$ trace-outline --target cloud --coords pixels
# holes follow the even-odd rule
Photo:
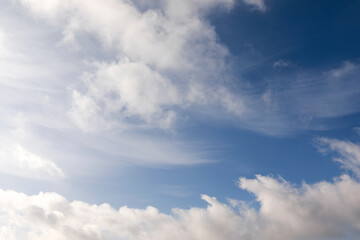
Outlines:
[[[353,71],[358,69],[359,66],[349,61],[344,61],[342,65],[338,68],[332,70],[328,72],[332,77],[336,78],[340,78],[345,76]]]
[[[117,116],[116,119],[135,116],[140,118],[150,125],[162,128],[169,128],[172,121],[175,116],[175,111],[166,109],[172,106],[181,104],[182,100],[179,95],[177,88],[173,85],[169,79],[165,78],[145,65],[143,64],[131,62],[127,60],[122,60],[113,64],[98,63],[98,69],[94,76],[90,76],[86,79],[87,89],[86,94],[82,94],[75,90],[73,92],[74,105],[70,115],[75,121],[82,121],[77,124],[84,129],[89,128],[84,125],[92,121],[105,121],[107,116],[109,122]]]
[[[339,157],[335,157],[334,160],[342,165],[343,168],[349,170],[353,172],[359,177],[360,177],[360,145],[347,141],[343,141],[335,139],[331,139],[322,137],[323,138],[320,138],[316,139],[316,143],[320,151],[325,153],[326,152],[332,151],[337,153]]]
[[[266,7],[264,0],[243,0],[244,3],[249,5],[253,7],[253,8],[262,12],[265,12],[267,8]]]
[[[61,169],[53,162],[31,152],[19,145],[15,144],[10,149],[0,150],[0,172],[8,174],[27,178],[40,179],[49,179],[64,178],[65,175]]]
[[[213,240],[228,239],[285,240],[294,239],[333,239],[337,237],[358,236],[360,228],[360,184],[345,174],[331,182],[320,182],[312,185],[304,184],[298,188],[283,180],[258,175],[255,179],[240,178],[239,187],[254,194],[261,207],[257,210],[244,202],[232,200],[230,205],[219,202],[216,198],[205,195],[201,198],[207,202],[207,208],[173,209],[171,214],[162,213],[157,209],[150,206],[144,209],[135,209],[124,206],[116,210],[107,204],[93,205],[79,201],[70,202],[65,198],[55,193],[42,193],[31,196],[16,192],[0,190],[0,220],[1,224],[0,237],[12,237],[12,239],[61,239],[85,239],[89,240],[112,239],[146,240],[157,239],[191,239],[198,240],[209,239]]]
[[[63,43],[75,43],[81,46],[83,38],[90,36],[96,36],[99,44],[94,47],[107,49],[114,52],[115,57],[101,61],[93,61],[93,71],[85,73],[84,84],[79,84],[70,90],[73,100],[73,107],[69,114],[78,126],[85,130],[91,130],[100,125],[115,126],[135,122],[144,124],[148,127],[170,128],[176,119],[179,112],[188,111],[195,107],[200,106],[220,107],[232,114],[239,115],[244,111],[243,99],[235,94],[223,83],[226,78],[226,60],[229,56],[227,48],[219,43],[214,27],[203,17],[214,7],[232,8],[233,0],[165,1],[161,4],[142,10],[135,2],[110,0],[102,1],[64,1],[20,0],[22,4],[30,10],[33,15],[61,28],[63,33]]]
[[[332,68],[309,70],[302,70],[299,68],[293,68],[289,69],[290,73],[284,75],[278,74],[274,77],[270,76],[260,88],[262,90],[261,94],[254,94],[249,96],[246,102],[246,108],[254,110],[245,112],[242,116],[243,126],[258,131],[272,135],[285,135],[306,129],[317,130],[329,129],[333,127],[329,123],[328,119],[355,113],[360,110],[360,102],[356,100],[359,98],[360,92],[359,87],[353,87],[358,85],[358,76],[360,72],[359,64],[352,62],[340,63],[338,67]]]
[[[197,112],[196,106],[190,103],[199,102],[204,105],[219,103],[230,108],[236,106],[230,99],[239,99],[233,94],[222,101],[222,96],[226,91],[205,86],[201,83],[189,83],[192,87],[181,87],[181,82],[173,81],[171,77],[160,73],[153,67],[137,61],[130,61],[129,58],[105,57],[107,50],[90,36],[85,39],[79,34],[79,47],[84,49],[74,49],[71,44],[58,44],[59,33],[46,23],[24,14],[24,9],[11,2],[4,2],[4,7],[0,9],[0,25],[4,30],[3,45],[6,52],[11,54],[0,56],[0,112],[2,117],[0,121],[0,140],[3,150],[10,154],[15,144],[47,160],[50,155],[51,160],[65,172],[67,176],[97,174],[111,163],[111,168],[125,164],[137,164],[155,167],[201,164],[211,162],[205,143],[195,139],[189,140],[175,133],[177,118],[186,122],[189,114],[178,114],[180,108],[187,109],[191,107],[193,112]],[[215,100],[209,98],[206,91],[213,91]],[[167,131],[156,132],[150,128],[161,128]],[[120,73],[124,78],[116,77]],[[126,81],[131,76],[133,81]],[[119,53],[111,48],[111,52]]]
[[[280,59],[282,60],[275,61],[277,62],[274,62],[273,67],[275,69],[285,68],[290,66],[292,65],[291,62],[284,60]]]
[[[63,42],[68,46],[74,44],[83,49],[83,57],[89,64],[81,69],[84,77],[78,82],[74,76],[67,88],[72,104],[68,107],[67,114],[76,126],[86,132],[92,132],[113,129],[127,130],[159,128],[171,132],[184,123],[184,119],[202,118],[205,122],[209,119],[221,119],[241,128],[245,128],[272,135],[284,135],[305,129],[323,129],[329,127],[325,122],[327,118],[337,117],[356,112],[360,109],[357,99],[359,92],[355,87],[359,70],[357,63],[347,62],[334,69],[318,69],[311,71],[296,69],[288,69],[297,72],[271,78],[271,74],[258,86],[253,85],[247,86],[243,78],[234,81],[233,70],[229,63],[232,57],[227,48],[220,42],[214,27],[206,18],[215,8],[221,8],[225,11],[233,8],[234,2],[230,0],[164,1],[154,1],[150,4],[143,1],[94,1],[90,3],[83,1],[47,1],[45,5],[41,0],[19,0],[31,13],[35,17],[63,32]],[[266,8],[264,1],[247,1],[262,10]],[[289,66],[290,62],[282,60],[274,63],[274,68]]]
[[[262,239],[334,239],[340,237],[345,237],[353,231],[358,231],[360,226],[359,213],[360,209],[358,204],[360,200],[360,184],[345,174],[339,178],[335,179],[333,183],[323,181],[312,185],[304,184],[299,188],[293,186],[284,180],[277,180],[273,178],[257,175],[255,179],[250,179],[240,178],[239,182],[239,186],[243,189],[247,190],[255,195],[257,200],[260,204],[260,208],[258,214],[258,222],[263,223],[259,227],[265,234]],[[354,196],[350,199],[346,196]]]
[[[6,36],[4,31],[1,27],[0,29],[0,58],[2,58],[7,55],[8,55],[8,52],[5,46],[4,46],[5,44]]]

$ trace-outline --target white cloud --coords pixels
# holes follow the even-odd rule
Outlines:
[[[289,183],[283,180],[278,180],[270,177],[258,176],[254,179],[240,178],[239,187],[253,193],[260,205],[259,211],[251,207],[244,202],[232,200],[230,205],[219,202],[216,198],[203,195],[202,199],[209,205],[205,208],[173,209],[171,214],[166,214],[153,207],[148,207],[144,209],[134,209],[123,206],[118,211],[107,204],[97,205],[91,205],[85,202],[75,201],[71,202],[56,193],[41,193],[37,195],[30,196],[17,192],[0,190],[0,222],[2,227],[0,231],[0,238],[11,237],[15,239],[54,239],[58,240],[67,239],[78,240],[82,239],[93,240],[104,239],[157,240],[168,239],[181,240],[186,239],[201,240],[206,239],[213,240],[228,239],[285,240],[308,239],[334,239],[338,237],[345,238],[350,235],[359,238],[360,222],[360,184],[345,174],[333,182],[320,182],[312,185],[304,184],[299,188],[294,187]]]
[[[1,27],[0,30],[0,58],[2,58],[7,55],[8,55],[8,52],[5,46],[3,45],[5,45],[4,41],[5,43],[5,39],[6,39],[4,30]]]
[[[341,164],[343,168],[353,171],[359,178],[360,176],[360,145],[347,141],[341,141],[341,140],[325,138],[324,137],[322,138],[318,138],[316,142],[318,145],[319,150],[322,152],[334,151],[334,152],[338,153],[339,156],[334,158],[335,161],[340,163]]]
[[[260,204],[260,208],[258,214],[258,222],[263,224],[259,226],[263,234],[262,239],[334,239],[338,237],[345,237],[353,231],[359,231],[360,227],[360,220],[359,216],[360,210],[359,204],[360,198],[360,184],[346,175],[341,176],[332,183],[323,181],[312,185],[304,184],[299,188],[293,186],[284,180],[277,180],[273,178],[258,175],[255,179],[248,179],[242,178],[238,181],[240,187],[247,190],[255,195],[257,200]]]
[[[255,8],[255,9],[263,12],[266,11],[266,6],[264,0],[242,0],[244,3],[249,5]]]
[[[19,145],[15,144],[7,149],[0,150],[0,172],[8,174],[27,178],[42,179],[51,179],[62,178],[66,176],[61,169],[53,162],[31,152]]]
[[[88,76],[85,81],[87,92],[83,95],[76,90],[73,91],[74,106],[70,114],[74,120],[79,119],[87,123],[102,116],[102,121],[107,117],[112,120],[115,114],[117,119],[135,116],[152,125],[158,125],[158,127],[168,128],[175,114],[173,110],[163,110],[167,107],[181,104],[181,100],[178,91],[170,81],[143,64],[131,62],[127,60],[121,60],[113,64],[97,63],[98,69],[94,76]],[[82,124],[77,124],[85,129],[87,128]]]
[[[226,47],[219,40],[214,27],[207,18],[207,14],[220,8],[225,10],[233,8],[234,0],[209,0],[183,1],[167,0],[163,1],[125,0],[118,1],[112,0],[94,1],[18,0],[38,20],[37,25],[42,27],[31,33],[39,32],[51,29],[52,35],[34,40],[24,35],[12,39],[19,42],[18,46],[28,46],[31,41],[32,54],[43,53],[37,62],[30,59],[26,64],[11,66],[6,62],[1,69],[0,74],[11,72],[7,76],[13,78],[12,74],[28,76],[36,75],[36,81],[23,81],[20,86],[35,88],[31,83],[46,85],[47,81],[61,75],[56,81],[56,90],[64,90],[69,86],[69,92],[63,94],[57,106],[62,106],[61,115],[71,116],[72,121],[80,128],[86,131],[120,128],[121,130],[133,128],[161,128],[174,130],[183,119],[193,119],[201,115],[203,119],[212,118],[233,121],[234,125],[273,135],[288,134],[296,130],[327,128],[327,124],[318,123],[325,118],[335,117],[353,113],[359,110],[359,101],[354,101],[360,92],[355,87],[359,70],[357,63],[345,62],[343,66],[326,71],[319,69],[309,71],[294,69],[296,75],[277,76],[272,79],[268,75],[264,90],[238,79],[231,84],[232,72],[227,63],[231,56]],[[58,41],[61,37],[54,33],[54,28],[63,33],[62,51],[73,43],[81,49],[74,52],[66,52],[74,58],[62,59],[58,57],[49,58],[54,52],[54,48],[44,48],[33,43]],[[248,1],[247,3],[258,9],[266,10],[264,1]],[[62,64],[67,63],[79,71],[65,76],[60,73],[70,68]],[[84,82],[77,82],[80,71],[85,72]],[[275,63],[274,67],[280,67],[290,63],[286,61]],[[242,68],[252,62],[250,57],[244,59]],[[146,69],[147,75],[137,73],[134,66],[138,69]],[[47,65],[57,61],[58,68],[52,68]],[[85,67],[81,63],[80,59],[92,63]],[[271,99],[260,93],[271,92]],[[271,100],[271,104],[264,104],[264,99]],[[37,79],[39,72],[43,73],[41,80]],[[123,86],[109,91],[111,86],[119,86]],[[5,82],[9,85],[14,84],[13,80]],[[144,96],[149,97],[150,101],[144,101]],[[26,19],[26,23],[33,23],[30,19]],[[107,86],[102,86],[102,81],[106,82]],[[70,98],[73,104],[67,104]],[[51,75],[56,69],[56,74]]]
[[[77,33],[75,40],[80,49],[75,49],[70,45],[59,44],[59,32],[45,21],[40,21],[24,13],[24,9],[18,4],[6,0],[0,11],[0,26],[3,30],[3,50],[10,54],[0,56],[0,129],[1,148],[9,154],[12,152],[12,145],[18,144],[46,160],[51,155],[51,160],[62,168],[67,176],[97,174],[102,169],[109,167],[109,163],[119,168],[123,163],[140,164],[148,166],[179,165],[187,165],[207,163],[211,160],[204,141],[200,143],[197,139],[185,141],[183,136],[173,133],[177,119],[187,121],[188,113],[179,114],[180,109],[190,109],[196,114],[200,108],[194,109],[199,105],[231,105],[220,100],[226,92],[207,86],[204,81],[178,81],[171,76],[158,69],[143,62],[113,55],[120,55],[115,45],[106,47],[93,39],[96,34]],[[205,6],[196,14],[205,14],[208,10],[204,4],[209,7],[218,5],[230,7],[231,5],[217,1],[201,4],[201,0],[197,5]],[[194,68],[198,73],[193,75],[178,71],[177,75],[184,75],[184,79],[195,79],[200,70]],[[151,131],[153,127],[160,127],[168,130],[159,132]],[[112,31],[116,28],[117,23],[112,22]],[[187,3],[195,5],[195,0]],[[211,92],[216,96],[210,99]],[[131,76],[133,81],[125,80]],[[242,99],[236,98],[240,104]],[[84,130],[78,132],[78,127]],[[216,78],[209,78],[210,82]],[[102,90],[96,92],[97,87]],[[233,100],[236,95],[231,94]],[[143,14],[139,9],[138,14]],[[209,34],[213,34],[211,28]]]
[[[220,44],[213,26],[202,17],[212,8],[221,6],[225,9],[231,9],[234,0],[166,1],[155,7],[140,11],[135,2],[110,0],[102,1],[63,1],[21,0],[20,2],[29,9],[33,15],[59,27],[63,30],[63,42],[75,42],[81,45],[83,34],[96,36],[102,47],[115,52],[116,59],[93,63],[94,71],[85,80],[85,84],[72,89],[73,105],[70,115],[81,128],[89,131],[100,124],[111,126],[121,125],[129,121],[139,120],[151,127],[170,128],[180,110],[188,110],[201,104],[216,107],[221,107],[232,114],[239,115],[245,110],[242,98],[233,94],[223,83],[225,78],[226,60],[229,55],[226,47]]]

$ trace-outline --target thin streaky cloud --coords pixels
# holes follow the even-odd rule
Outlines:
[[[268,9],[267,8],[264,0],[241,0],[246,4],[252,6],[254,9],[259,11],[264,12]]]
[[[4,149],[0,149],[0,160],[1,172],[7,174],[28,178],[44,180],[53,179],[58,179],[65,178],[65,175],[62,169],[61,169],[53,162],[29,151],[20,145],[16,144]]]
[[[335,139],[331,139],[323,137],[316,139],[316,145],[320,151],[324,153],[331,152],[335,152],[339,156],[333,157],[334,161],[340,163],[343,168],[351,171],[355,173],[360,178],[360,145],[349,141],[344,141]]]

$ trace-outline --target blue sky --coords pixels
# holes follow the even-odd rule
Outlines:
[[[105,0],[101,1],[69,0],[0,0],[0,182],[0,239],[185,239],[312,239],[359,239],[360,221],[360,79],[360,5],[360,1],[260,0],[153,0]]]

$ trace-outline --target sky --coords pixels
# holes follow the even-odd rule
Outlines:
[[[356,0],[182,0],[0,0],[0,239],[19,240],[65,239],[84,240],[155,240],[170,239],[213,240],[355,240],[360,238],[360,27],[360,1]]]

